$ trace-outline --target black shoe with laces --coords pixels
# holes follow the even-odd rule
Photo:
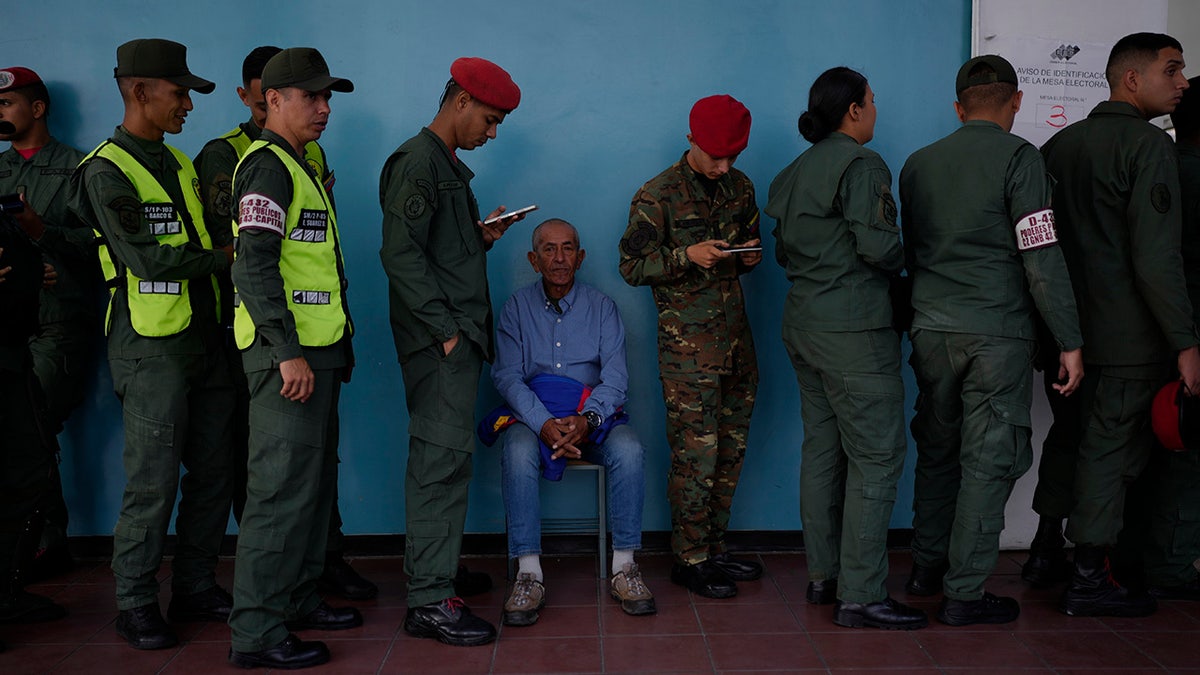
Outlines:
[[[736,596],[737,592],[737,585],[726,576],[724,572],[710,560],[705,560],[694,564],[675,563],[672,568],[670,577],[672,582],[685,587],[700,596],[715,599],[724,599]]]
[[[144,650],[153,650],[169,648],[178,644],[178,638],[163,618],[157,602],[139,607],[121,611],[115,623],[116,632],[134,648]]]
[[[271,648],[254,652],[241,652],[230,649],[228,659],[231,664],[244,669],[263,668],[291,670],[311,667],[327,663],[330,659],[330,653],[326,644],[319,641],[304,641],[290,633],[283,641]]]
[[[937,619],[942,623],[952,626],[963,626],[977,624],[1001,624],[1013,622],[1019,617],[1020,611],[1019,603],[1014,598],[997,596],[986,592],[980,599],[966,601],[944,598],[937,614]]]
[[[405,631],[415,637],[435,639],[445,644],[453,646],[476,646],[490,643],[496,639],[496,628],[483,619],[474,615],[460,598],[454,597],[418,607],[409,607],[403,625]]]
[[[351,607],[335,608],[322,601],[311,611],[306,616],[284,622],[289,631],[312,630],[335,631],[359,627],[364,623],[360,612],[355,608]]]
[[[336,595],[345,599],[357,601],[373,599],[378,595],[378,587],[355,571],[340,553],[325,556],[326,560],[324,570],[318,579],[317,588],[319,593]]]
[[[853,603],[840,600],[836,601],[833,622],[838,625],[851,628],[870,627],[888,630],[915,630],[928,626],[928,618],[924,611],[906,605],[888,597],[880,601],[868,603]]]

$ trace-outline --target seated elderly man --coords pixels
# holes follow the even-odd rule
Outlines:
[[[507,411],[493,412],[491,425],[481,425],[481,436],[512,422],[506,429],[502,459],[503,491],[508,528],[509,555],[518,559],[518,577],[503,608],[503,624],[520,627],[535,624],[546,597],[541,566],[539,473],[557,481],[567,459],[581,459],[607,467],[609,516],[613,537],[611,593],[629,615],[655,614],[654,598],[644,583],[633,555],[641,545],[641,524],[644,494],[643,449],[621,408],[626,399],[627,376],[624,329],[614,301],[594,288],[574,281],[585,256],[575,227],[562,219],[549,219],[534,228],[529,262],[542,278],[517,292],[506,302],[498,322],[496,360],[491,372],[496,387],[507,403]]]

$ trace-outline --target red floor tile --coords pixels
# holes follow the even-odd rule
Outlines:
[[[737,670],[770,669],[790,671],[803,668],[822,668],[823,664],[815,649],[807,636],[802,634],[766,635],[708,635],[708,642],[713,661],[718,670]]]
[[[604,672],[620,673],[637,672],[688,672],[692,673],[711,672],[713,667],[704,638],[699,636],[611,636],[604,639]]]
[[[920,630],[915,635],[919,644],[923,647],[937,665],[947,667],[972,667],[981,663],[1004,668],[1041,668],[1046,664],[1011,633],[983,632],[973,632],[967,626],[950,631],[938,633]]]
[[[738,604],[712,605],[697,605],[696,609],[703,632],[710,634],[748,634],[795,633],[802,630],[788,605],[783,603],[742,605]]]
[[[894,632],[869,629],[842,629],[835,633],[810,633],[811,638],[819,655],[831,669],[846,668],[932,668],[933,664],[929,655],[924,651],[911,632]]]
[[[558,636],[525,640],[502,640],[497,643],[495,664],[492,673],[589,673],[602,672],[600,638],[579,638],[563,639]]]
[[[902,590],[912,560],[905,551],[891,553],[887,587],[895,598],[931,613],[929,628],[907,633],[846,629],[832,624],[833,606],[811,606],[803,599],[808,580],[805,557],[795,554],[755,554],[767,570],[762,580],[740,583],[738,597],[720,602],[696,596],[669,582],[671,555],[639,555],[644,577],[656,597],[658,615],[631,618],[609,597],[607,581],[597,578],[594,555],[544,557],[549,599],[538,624],[526,628],[501,627],[498,643],[474,648],[454,648],[403,633],[406,579],[400,558],[351,558],[356,569],[381,587],[378,599],[362,602],[330,601],[358,607],[366,620],[362,628],[333,632],[305,631],[304,638],[326,640],[334,654],[330,664],[313,672],[332,673],[631,673],[876,672],[961,674],[1072,672],[1166,673],[1200,669],[1200,603],[1165,602],[1156,615],[1139,619],[1069,617],[1056,611],[1061,588],[1037,590],[1019,579],[1024,552],[1003,553],[986,586],[990,592],[1019,599],[1022,616],[1011,624],[947,627],[933,619],[942,597],[910,597]],[[182,646],[159,652],[140,652],[127,646],[112,627],[116,615],[112,576],[106,562],[82,563],[74,572],[33,588],[66,606],[71,614],[63,621],[27,626],[0,626],[8,651],[0,654],[0,673],[82,672],[120,675],[222,672],[228,668],[229,628],[220,622],[176,625]],[[495,589],[467,600],[479,616],[498,624],[506,592],[504,556],[469,558],[470,568],[492,574]],[[160,571],[162,607],[170,602],[170,561]],[[232,579],[234,561],[221,559],[217,579]]]
[[[1088,669],[1121,667],[1130,668],[1154,667],[1158,665],[1136,648],[1113,632],[1090,633],[1086,632],[1068,634],[1056,632],[1026,632],[1019,635],[1020,640],[1051,667],[1056,669]]]

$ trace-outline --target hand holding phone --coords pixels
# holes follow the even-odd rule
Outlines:
[[[507,211],[501,214],[483,221],[484,225],[490,225],[497,222],[515,217],[539,209],[538,205],[535,204],[511,211]]]

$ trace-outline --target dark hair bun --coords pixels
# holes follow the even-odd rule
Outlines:
[[[800,134],[811,143],[815,143],[827,136],[829,133],[816,115],[806,110],[800,116],[798,120],[798,129]]]

